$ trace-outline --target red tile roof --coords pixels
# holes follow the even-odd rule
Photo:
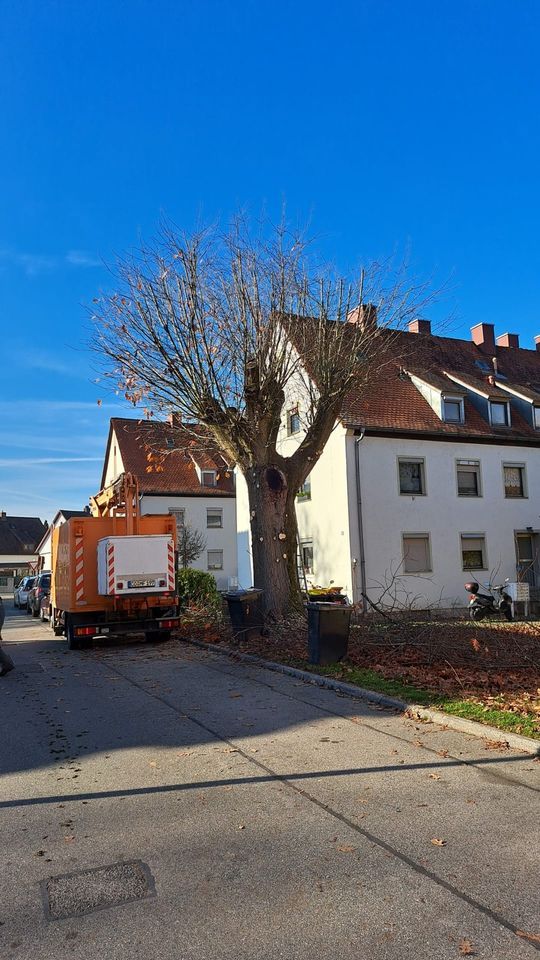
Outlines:
[[[531,401],[540,391],[540,351],[496,346],[497,372],[493,368],[492,359],[471,341],[425,334],[381,329],[380,354],[371,360],[372,373],[368,387],[353,388],[343,403],[341,415],[346,427],[364,428],[369,432],[424,434],[502,442],[540,442],[540,434],[521,415],[511,395],[500,389],[505,382],[515,390],[519,383],[530,392]],[[412,381],[407,371],[421,377],[438,389],[446,388],[449,395],[465,392],[446,375],[453,373],[470,387],[464,399],[465,422],[461,424],[442,421]],[[473,404],[474,388],[481,389],[490,396],[511,401],[511,427],[492,426]],[[345,323],[344,336],[349,335]]]
[[[234,497],[235,493],[232,468],[227,462],[204,428],[194,424],[179,426],[158,421],[121,418],[111,418],[110,431],[105,464],[107,463],[113,430],[116,436],[125,471],[132,473],[137,477],[141,493],[212,497],[217,496]],[[202,486],[196,467],[201,471],[216,471],[216,486]]]

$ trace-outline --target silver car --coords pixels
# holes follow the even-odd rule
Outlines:
[[[37,578],[35,577],[25,576],[14,590],[14,595],[13,600],[15,608],[21,609],[26,608],[28,595],[34,585]]]

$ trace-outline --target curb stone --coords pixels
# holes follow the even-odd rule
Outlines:
[[[520,734],[503,731],[497,728],[420,705],[413,704],[364,688],[275,662],[265,660],[255,655],[242,653],[225,646],[207,643],[199,640],[182,638],[182,642],[247,663],[251,663],[272,671],[294,677],[310,684],[336,691],[350,697],[400,712],[413,719],[423,719],[457,731],[495,742],[535,756],[540,756],[540,742]]]

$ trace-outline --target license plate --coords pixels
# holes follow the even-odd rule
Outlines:
[[[128,580],[128,589],[132,588],[155,587],[155,579],[141,579],[139,580]]]

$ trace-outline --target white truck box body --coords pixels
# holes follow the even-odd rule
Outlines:
[[[173,538],[167,535],[134,535],[132,536],[111,536],[100,539],[97,546],[98,578],[98,591],[101,596],[126,596],[147,593],[167,593],[175,591],[175,563]]]

